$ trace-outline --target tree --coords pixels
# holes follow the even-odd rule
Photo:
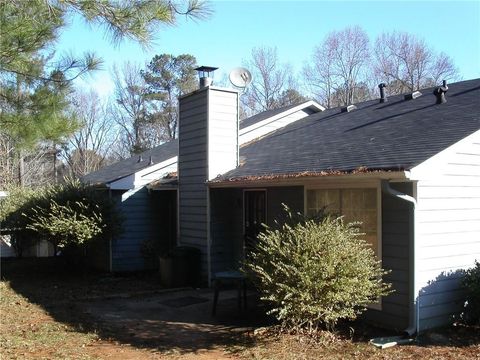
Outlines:
[[[296,90],[294,89],[289,88],[283,92],[282,93],[279,97],[276,102],[278,107],[282,107],[299,104],[308,100],[308,99]]]
[[[154,57],[142,74],[148,88],[147,99],[149,107],[149,114],[150,124],[156,127],[157,135],[161,141],[167,141],[176,138],[178,123],[178,97],[194,90],[197,86],[196,67],[196,60],[194,56],[186,54],[175,56],[167,54],[161,54]]]
[[[336,84],[333,69],[333,50],[327,44],[325,40],[321,45],[315,47],[312,57],[312,63],[304,66],[303,73],[304,79],[306,84],[315,98],[317,98],[320,103],[327,108],[332,108],[332,95],[335,90]]]
[[[71,102],[72,106],[72,111],[78,120],[80,127],[78,131],[74,133],[64,147],[63,157],[68,165],[68,172],[73,177],[80,177],[98,169],[107,164],[108,160],[113,144],[116,140],[117,136],[113,119],[108,114],[97,93],[93,91],[87,92],[76,91]]]
[[[357,96],[358,84],[364,80],[366,76],[367,66],[370,55],[369,50],[369,40],[367,35],[363,29],[358,26],[348,27],[340,31],[334,31],[328,34],[322,43],[316,47],[312,56],[312,64],[305,66],[304,71],[305,80],[307,84],[325,107],[330,108],[334,106],[352,104]],[[339,104],[332,102],[332,97],[335,92],[342,95]]]
[[[45,60],[38,55],[34,62],[30,63],[29,73],[37,73],[38,77],[30,77],[20,74],[13,75],[5,73],[1,74],[0,82],[1,86],[0,95],[0,130],[3,139],[8,141],[11,151],[9,152],[10,162],[18,164],[18,184],[23,185],[26,181],[24,160],[28,152],[34,150],[35,159],[40,152],[37,148],[44,149],[50,147],[57,143],[64,141],[66,136],[72,133],[78,127],[75,119],[70,117],[65,111],[68,105],[67,97],[71,90],[70,82],[65,81],[64,73],[56,71],[48,76],[56,81],[50,81],[41,77],[44,70]]]
[[[152,147],[155,142],[155,137],[152,142],[152,138],[156,136],[149,131],[149,120],[147,114],[147,100],[148,90],[141,74],[141,70],[139,65],[126,62],[120,71],[118,68],[114,68],[115,98],[115,106],[110,110],[114,111],[112,115],[122,130],[122,141],[124,146],[130,154],[140,153]]]
[[[111,37],[113,42],[117,42],[126,37],[136,40],[147,46],[160,25],[174,25],[178,15],[201,18],[209,14],[209,10],[204,3],[198,0],[189,0],[184,7],[168,0],[148,0],[126,1],[107,0],[103,1],[85,0],[0,0],[0,74],[1,78],[0,95],[0,130],[2,135],[16,140],[15,146],[19,159],[20,175],[23,167],[22,152],[25,148],[31,148],[45,141],[55,141],[71,134],[75,130],[74,122],[68,120],[64,115],[65,102],[64,93],[51,90],[56,87],[63,87],[74,79],[89,71],[100,68],[100,60],[89,52],[82,57],[64,56],[56,61],[52,60],[54,54],[53,45],[66,24],[66,18],[72,14],[79,14],[89,23],[103,26]]]
[[[453,60],[444,53],[437,54],[428,46],[424,40],[405,32],[394,32],[390,33],[384,33],[377,38],[375,44],[375,55],[374,72],[382,81],[387,83],[389,92],[393,94],[411,92],[419,89],[437,84],[444,79],[449,80],[457,78],[458,71],[453,64]]]
[[[274,109],[278,107],[278,100],[282,93],[289,88],[289,82],[292,81],[290,68],[286,65],[279,64],[277,52],[277,49],[273,47],[261,47],[252,49],[252,59],[246,63],[246,67],[251,71],[253,79],[242,100],[244,104],[252,113],[256,113],[262,111]]]

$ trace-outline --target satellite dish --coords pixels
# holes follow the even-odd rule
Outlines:
[[[250,84],[252,80],[252,76],[250,72],[245,68],[241,67],[237,67],[232,70],[229,75],[230,82],[236,87],[241,88],[245,88]]]

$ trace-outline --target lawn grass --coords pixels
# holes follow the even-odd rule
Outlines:
[[[83,348],[99,339],[94,332],[81,332],[71,326],[56,321],[40,306],[32,303],[14,291],[8,282],[1,281],[0,286],[0,311],[1,315],[0,330],[0,351],[4,359],[37,358],[62,359],[89,359],[96,358],[84,353]]]
[[[263,332],[249,332],[238,338],[237,342],[193,353],[179,353],[158,350],[155,346],[136,347],[132,344],[120,341],[122,337],[113,332],[127,329],[113,330],[111,337],[105,327],[100,332],[97,323],[88,314],[84,314],[78,304],[92,298],[99,300],[120,294],[129,294],[141,297],[140,293],[147,293],[159,288],[156,278],[139,275],[122,277],[107,275],[72,276],[60,273],[52,274],[31,273],[27,274],[19,272],[14,276],[9,276],[0,282],[0,359],[178,359],[182,360],[197,359],[262,359],[288,360],[323,359],[480,359],[480,327],[459,326],[430,332],[422,335],[415,344],[380,350],[367,343],[370,337],[383,335],[382,330],[355,325],[353,332],[346,330],[335,334],[324,332],[314,341],[309,337],[289,334],[280,334],[270,329]]]

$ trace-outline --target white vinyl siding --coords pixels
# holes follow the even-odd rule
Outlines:
[[[475,259],[480,260],[480,130],[411,171],[412,175],[418,177],[417,196],[417,224],[416,239],[418,248],[417,261],[417,288],[419,289],[420,323],[421,330],[447,324],[452,321],[452,316],[461,311],[464,299],[463,292],[459,283],[464,270],[473,266]]]

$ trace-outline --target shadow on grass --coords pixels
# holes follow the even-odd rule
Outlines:
[[[70,325],[80,332],[96,332],[101,339],[107,339],[154,351],[185,353],[224,347],[231,351],[255,345],[252,334],[253,328],[271,324],[271,320],[267,318],[261,308],[255,305],[256,301],[255,296],[248,295],[248,308],[238,311],[236,293],[233,289],[221,292],[216,316],[211,315],[213,293],[208,289],[184,289],[180,291],[167,291],[162,289],[155,274],[137,274],[125,276],[102,274],[74,274],[65,272],[58,264],[51,264],[47,259],[37,259],[2,261],[2,280],[8,281],[13,290],[46,310],[56,321]]]
[[[211,315],[213,293],[208,289],[186,289],[179,291],[166,291],[162,290],[156,277],[148,274],[138,274],[126,276],[116,276],[101,274],[78,275],[65,273],[54,267],[48,268],[42,267],[41,260],[35,260],[28,266],[20,266],[18,262],[2,262],[2,276],[16,292],[44,308],[56,321],[71,325],[79,332],[96,332],[101,339],[109,339],[120,343],[154,351],[188,353],[217,348],[225,348],[229,351],[234,352],[258,346],[260,342],[271,341],[272,337],[253,336],[253,328],[271,325],[273,321],[265,316],[265,312],[256,302],[255,296],[251,294],[248,298],[248,309],[238,311],[236,293],[233,289],[221,292],[216,316]],[[450,346],[463,347],[480,344],[480,328],[458,326],[427,332],[412,345],[426,347],[437,346],[446,347]],[[337,328],[336,338],[366,345],[371,338],[395,335],[400,334],[390,331],[374,327],[360,321],[352,323],[341,323]],[[432,281],[428,288],[428,292],[435,290],[436,285]],[[438,281],[454,280],[441,277]],[[125,296],[113,296],[121,294]]]

